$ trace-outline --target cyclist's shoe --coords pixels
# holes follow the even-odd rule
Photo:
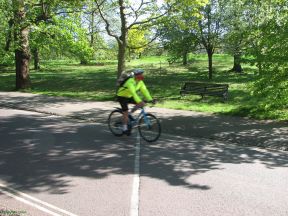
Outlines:
[[[127,130],[123,131],[123,134],[127,134],[125,135],[129,136],[131,135],[131,130]]]

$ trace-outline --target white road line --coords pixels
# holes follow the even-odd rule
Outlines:
[[[29,205],[42,211],[54,216],[62,216],[58,214],[47,209],[43,207],[33,203],[29,201],[15,195],[4,190],[3,191],[0,187],[0,192],[2,192],[4,194],[24,203]]]
[[[38,209],[54,216],[61,216],[61,215],[51,211],[35,203],[38,203],[44,206],[57,211],[65,214],[69,216],[78,216],[74,214],[62,209],[45,202],[42,201],[29,195],[16,190],[9,187],[0,183],[0,191],[5,194],[17,200],[27,204]],[[32,201],[30,201],[26,199],[30,199]]]
[[[139,214],[139,200],[140,174],[140,149],[141,139],[138,131],[137,136],[137,141],[135,147],[135,151],[134,170],[133,181],[132,190],[131,203],[130,212],[130,216],[138,216]]]

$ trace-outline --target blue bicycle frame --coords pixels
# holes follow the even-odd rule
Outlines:
[[[137,126],[138,123],[141,117],[143,116],[144,121],[146,125],[150,128],[151,127],[149,119],[148,119],[144,108],[142,107],[140,112],[137,117],[137,118],[132,117],[131,113],[129,113],[129,124],[131,124],[131,128]]]

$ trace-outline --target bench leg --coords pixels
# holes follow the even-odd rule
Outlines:
[[[228,93],[226,91],[223,95],[224,102],[225,101],[229,100],[228,99]]]
[[[201,100],[205,99],[204,98],[204,94],[201,94]]]

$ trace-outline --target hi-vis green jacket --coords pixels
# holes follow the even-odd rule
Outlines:
[[[144,95],[145,99],[149,101],[153,100],[146,86],[142,80],[138,82],[132,77],[133,78],[130,78],[119,88],[117,92],[117,96],[119,96],[129,98],[133,97],[136,103],[140,103],[142,101],[137,92],[137,91],[141,90],[139,91]]]

